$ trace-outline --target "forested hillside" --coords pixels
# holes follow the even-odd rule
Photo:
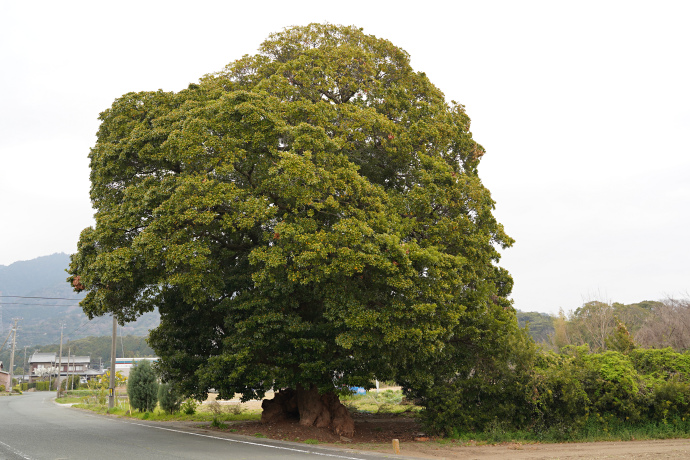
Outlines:
[[[78,304],[83,295],[74,292],[66,280],[67,275],[65,271],[69,263],[69,256],[63,252],[26,261],[17,262],[7,266],[0,266],[0,311],[2,319],[0,323],[0,344],[7,338],[13,323],[13,318],[21,318],[18,325],[15,362],[21,366],[25,346],[28,353],[40,346],[58,345],[62,326],[64,343],[88,337],[108,336],[106,342],[112,334],[112,317],[99,317],[89,321]],[[140,317],[137,321],[118,328],[118,335],[135,336],[139,339],[148,336],[148,331],[159,324],[159,316],[156,311]],[[9,363],[9,342],[0,352],[0,361]]]
[[[617,333],[624,331],[636,345],[647,348],[661,348],[670,347],[680,352],[690,349],[690,299],[669,299],[658,301],[645,301],[629,304],[613,302],[590,301],[567,313],[562,311],[556,316],[535,312],[527,312],[517,311],[517,317],[521,328],[528,324],[530,334],[536,342],[557,350],[570,345],[588,345],[591,351],[605,351],[612,348],[612,341]]]

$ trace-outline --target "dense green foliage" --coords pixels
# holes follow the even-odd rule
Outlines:
[[[523,430],[551,439],[577,439],[592,430],[620,430],[625,427],[655,427],[663,423],[676,427],[671,431],[688,433],[689,425],[685,421],[690,415],[690,353],[679,353],[669,349],[635,349],[625,353],[611,350],[599,353],[590,353],[588,346],[567,347],[560,353],[533,350],[523,346],[522,359],[489,378],[482,372],[476,372],[475,384],[467,395],[467,388],[457,385],[453,389],[437,388],[438,399],[423,412],[424,420],[432,430],[453,434],[464,432],[490,431],[500,425],[505,430]]]
[[[167,383],[163,383],[159,385],[158,392],[158,401],[162,410],[172,414],[180,410],[181,402],[182,404],[182,397],[174,385]]]
[[[144,412],[152,411],[156,407],[158,399],[158,381],[154,370],[149,361],[138,361],[132,368],[127,383],[127,392],[132,408]]]
[[[404,50],[353,27],[312,24],[269,36],[257,55],[247,56],[178,93],[144,92],[125,94],[102,114],[96,144],[91,153],[91,198],[96,210],[96,226],[84,230],[70,266],[70,281],[77,291],[88,291],[81,307],[91,317],[113,312],[124,322],[159,307],[162,324],[149,335],[165,380],[179,382],[185,393],[202,399],[209,388],[216,388],[224,399],[241,392],[244,398],[260,397],[269,389],[316,384],[325,392],[343,384],[371,385],[373,379],[396,379],[422,396],[435,384],[464,375],[506,347],[516,320],[508,298],[513,284],[508,272],[498,267],[499,249],[513,244],[492,215],[494,204],[477,171],[484,149],[472,139],[463,105],[445,102],[443,93],[422,73],[414,71]]]

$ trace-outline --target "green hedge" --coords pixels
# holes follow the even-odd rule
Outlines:
[[[671,349],[635,349],[626,354],[614,351],[590,354],[587,346],[567,347],[560,353],[535,351],[532,359],[509,357],[502,367],[494,363],[492,372],[476,367],[468,378],[458,378],[435,385],[424,392],[422,417],[430,430],[447,434],[470,431],[475,432],[489,430],[497,424],[512,430],[527,430],[535,433],[557,431],[567,438],[569,433],[589,429],[606,429],[613,426],[675,423],[676,430],[689,426],[684,421],[690,419],[690,354],[676,352]]]

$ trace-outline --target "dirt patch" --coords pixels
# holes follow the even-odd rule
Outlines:
[[[478,460],[499,459],[511,459],[520,460],[533,459],[588,460],[613,459],[628,460],[689,459],[690,455],[690,440],[661,440],[659,441],[597,442],[592,443],[538,444],[507,443],[493,446],[482,446],[430,443],[401,444],[401,454],[409,457],[431,459],[474,459]],[[366,449],[381,452],[391,453],[390,446],[382,446],[378,448]]]
[[[419,424],[415,419],[407,417],[392,417],[384,415],[368,415],[353,414],[355,425],[355,434],[350,438],[337,435],[326,429],[300,425],[296,419],[272,423],[263,424],[258,421],[234,423],[226,430],[238,434],[263,437],[282,440],[303,442],[309,440],[324,444],[351,444],[374,443],[386,443],[398,438],[401,442],[414,442],[414,438],[422,435]]]

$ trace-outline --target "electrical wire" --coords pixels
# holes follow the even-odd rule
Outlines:
[[[31,299],[56,300],[66,300],[79,301],[83,299],[75,298],[65,298],[51,297],[29,296],[24,296],[4,295],[0,295],[0,298],[10,298]]]
[[[18,305],[33,306],[54,307],[66,307],[77,306],[74,304],[70,304],[54,305],[48,304],[26,303],[21,303],[7,302],[3,302],[2,304],[3,306],[10,305]]]

